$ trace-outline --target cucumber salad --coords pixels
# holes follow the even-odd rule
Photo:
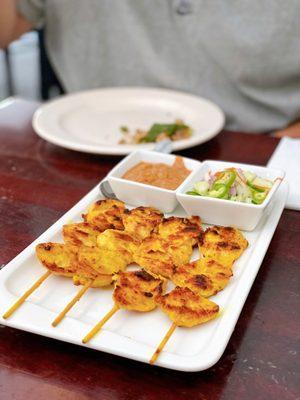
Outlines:
[[[198,196],[203,196],[228,200],[252,204],[261,204],[266,198],[274,183],[270,180],[261,178],[251,172],[242,170],[238,168],[229,168],[222,171],[214,173],[208,171],[205,175],[204,180],[195,183],[193,189],[186,192],[186,194]]]

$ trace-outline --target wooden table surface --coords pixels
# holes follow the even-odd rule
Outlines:
[[[243,399],[290,400],[300,399],[300,379],[299,346],[300,339],[299,310],[300,212],[285,210],[226,350],[220,361],[213,367],[206,371],[195,373],[176,372],[135,362],[118,357],[1,326],[0,333],[0,399],[58,399],[71,400],[94,399],[151,400],[206,399],[239,400]],[[7,263],[61,216],[97,183],[119,161],[121,157],[96,156],[65,150],[50,144],[37,137],[31,127],[31,119],[35,104],[18,100],[0,109],[0,249],[0,265]],[[223,132],[210,142],[179,153],[201,160],[208,158],[265,165],[278,143],[277,139],[261,135]]]

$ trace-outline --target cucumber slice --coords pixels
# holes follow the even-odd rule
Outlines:
[[[237,195],[241,200],[238,201],[243,201],[247,198],[250,197],[251,199],[251,189],[246,185],[242,183],[241,183],[237,185]]]
[[[267,196],[267,192],[253,192],[252,202],[255,204],[260,204],[264,201]]]
[[[253,185],[254,184],[249,182],[247,183],[250,188],[254,191],[259,192],[263,192],[267,189],[264,187],[260,187]]]
[[[271,189],[273,185],[273,182],[269,180],[258,177],[257,177],[251,182],[254,187],[260,188],[264,188]]]
[[[194,191],[200,195],[207,195],[209,188],[209,183],[205,181],[200,181],[194,184]]]
[[[252,183],[253,181],[257,176],[257,175],[249,171],[243,171],[243,173],[248,183]]]

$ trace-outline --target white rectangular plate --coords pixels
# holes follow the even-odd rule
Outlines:
[[[277,192],[256,229],[251,232],[244,233],[249,242],[249,247],[234,265],[234,275],[226,289],[211,298],[221,307],[221,315],[216,319],[198,327],[190,328],[177,328],[157,361],[156,365],[182,371],[199,371],[207,369],[216,363],[223,353],[233,331],[238,318],[268,247],[284,207],[287,194],[287,184],[283,183]],[[72,343],[82,345],[81,339],[106,313],[113,305],[111,289],[90,289],[56,329],[50,325],[53,320],[79,289],[72,284],[71,279],[51,275],[8,320],[0,319],[1,323],[15,328]],[[147,363],[171,324],[170,319],[158,309],[148,313],[138,313],[122,310],[112,317],[102,330],[86,347],[114,354]],[[35,245],[40,242],[53,241],[62,241],[61,230],[63,224],[73,221],[79,221],[81,215],[90,204],[101,198],[97,186],[42,235],[9,263],[0,273],[0,314],[2,315],[31,284],[46,271],[35,257]],[[178,207],[172,215],[184,216],[184,211]],[[196,252],[193,257],[197,257]]]

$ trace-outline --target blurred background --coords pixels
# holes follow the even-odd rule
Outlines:
[[[28,99],[37,100],[46,100],[54,97],[63,92],[63,91],[50,65],[45,53],[43,35],[43,31],[33,31],[24,35],[18,40],[14,42],[5,50],[0,50],[0,101],[10,96],[20,96]]]

